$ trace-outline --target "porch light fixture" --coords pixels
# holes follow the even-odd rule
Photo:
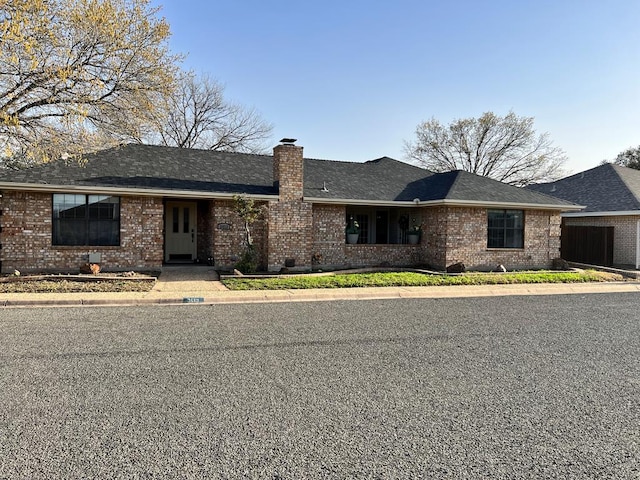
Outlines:
[[[420,199],[418,198],[414,198],[413,203],[417,205],[419,205],[420,201]]]

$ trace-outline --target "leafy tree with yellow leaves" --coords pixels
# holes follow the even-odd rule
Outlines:
[[[167,43],[170,33],[168,23],[157,15],[158,9],[150,6],[149,0],[0,0],[0,157],[6,163],[13,158],[28,163],[81,154],[119,142],[142,137],[141,130],[156,106],[174,91],[180,58],[170,53]]]

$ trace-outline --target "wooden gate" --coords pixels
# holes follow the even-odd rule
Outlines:
[[[566,260],[595,265],[610,266],[613,264],[613,255],[614,227],[578,226],[572,226],[562,225],[561,248],[561,257]]]

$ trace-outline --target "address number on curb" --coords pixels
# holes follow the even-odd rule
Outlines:
[[[183,303],[202,303],[204,302],[204,298],[202,297],[184,297],[183,299]]]

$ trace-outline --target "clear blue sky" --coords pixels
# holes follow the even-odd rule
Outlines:
[[[184,67],[209,74],[226,85],[227,98],[258,110],[265,119],[275,124],[274,144],[282,137],[297,138],[307,157],[359,161],[386,156],[403,159],[403,140],[413,140],[416,125],[432,116],[446,124],[457,118],[476,117],[489,110],[504,116],[511,109],[518,115],[534,117],[536,131],[549,133],[553,142],[568,154],[567,170],[577,173],[640,143],[640,0],[366,0],[281,1],[249,0],[152,0],[172,27],[171,50],[187,54]]]

